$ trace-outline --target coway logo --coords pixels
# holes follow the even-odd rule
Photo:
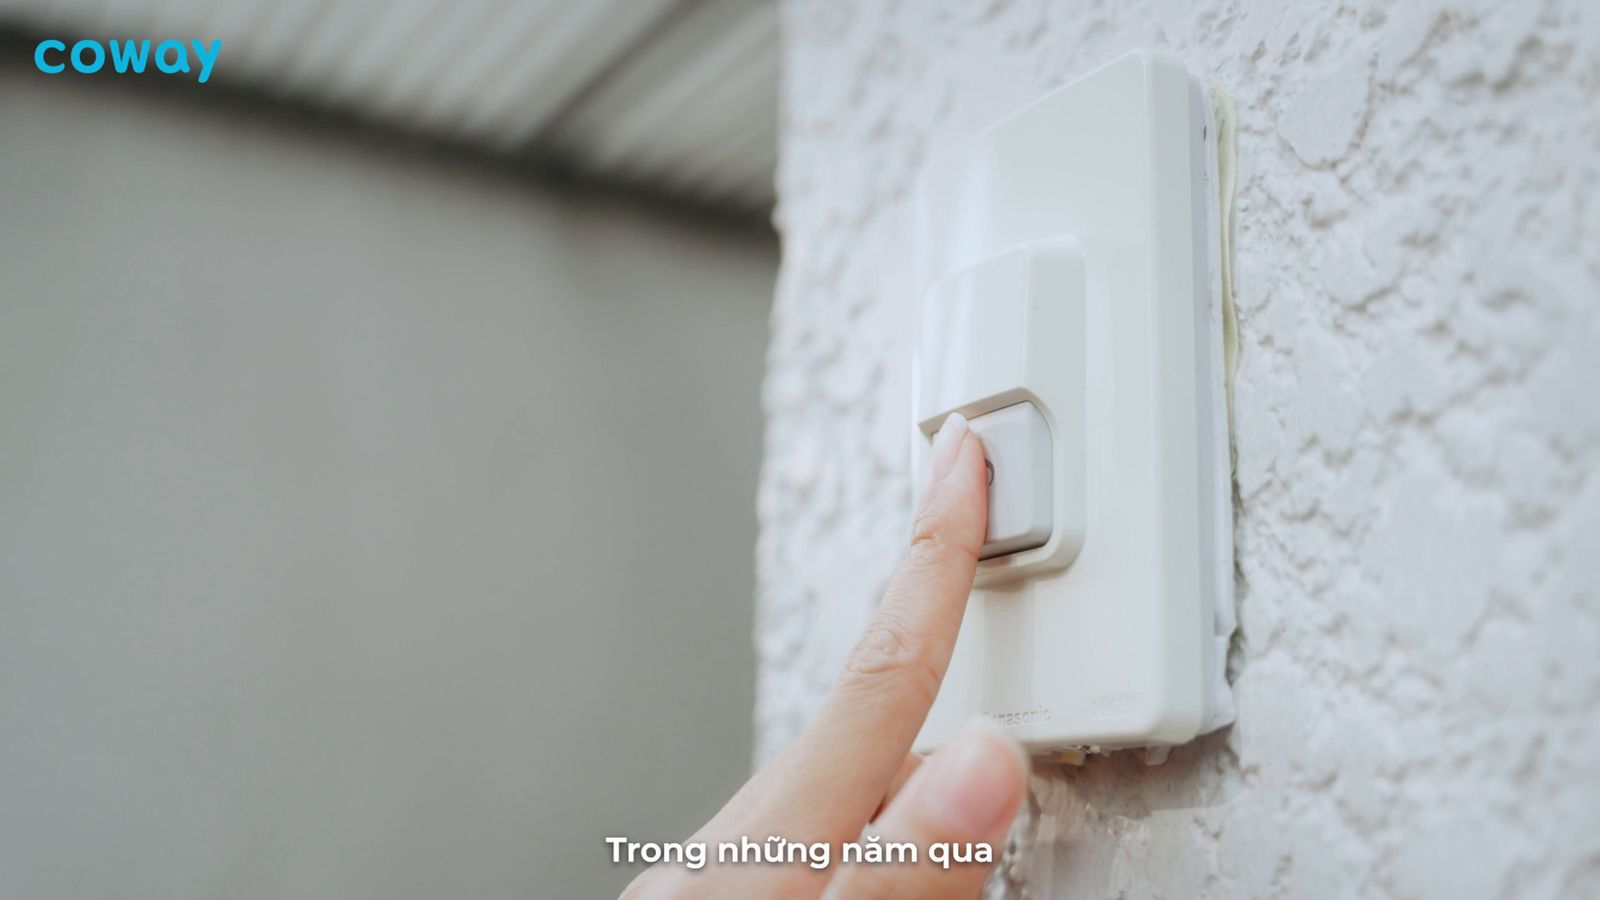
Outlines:
[[[90,39],[78,40],[69,47],[64,41],[47,38],[37,44],[34,51],[34,61],[38,70],[46,74],[60,74],[69,67],[80,74],[96,74],[108,66],[118,74],[143,74],[151,66],[160,73],[171,75],[192,73],[198,67],[198,81],[203,84],[209,79],[220,53],[222,40],[214,40],[207,45],[196,39],[188,44],[177,40],[164,40],[152,46],[152,40],[99,41]],[[194,62],[191,66],[191,46]]]

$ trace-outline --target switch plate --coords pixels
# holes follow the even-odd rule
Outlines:
[[[949,412],[962,412],[982,435],[980,422],[1024,404],[1037,411],[1049,434],[1050,530],[1044,543],[983,559],[946,679],[916,745],[926,752],[945,742],[972,714],[983,713],[1003,724],[1034,752],[1177,745],[1232,720],[1232,700],[1223,670],[1232,623],[1232,518],[1222,366],[1215,130],[1200,84],[1171,56],[1142,52],[1129,55],[1046,96],[934,160],[919,191],[919,340],[913,375],[914,468],[925,472],[931,436]]]

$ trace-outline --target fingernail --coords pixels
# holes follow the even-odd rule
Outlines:
[[[976,840],[986,838],[1008,823],[1020,804],[1030,766],[1019,744],[999,725],[986,717],[980,717],[967,725],[953,742],[935,755],[920,799],[926,815],[940,823],[951,833]]]
[[[953,469],[964,437],[968,431],[968,422],[960,413],[951,413],[944,421],[934,438],[931,451],[928,484],[933,484],[941,480]]]

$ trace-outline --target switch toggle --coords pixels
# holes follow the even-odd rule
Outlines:
[[[1023,402],[971,419],[970,426],[983,443],[988,464],[989,488],[988,530],[979,558],[988,559],[1042,546],[1049,540],[1053,524],[1052,442],[1049,429],[1038,408],[1033,403]]]

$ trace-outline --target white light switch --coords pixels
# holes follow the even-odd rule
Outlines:
[[[1053,501],[1051,439],[1049,429],[1037,407],[1031,403],[1023,402],[974,418],[970,426],[983,442],[988,467],[989,487],[988,529],[980,557],[988,559],[1044,545],[1051,534]]]

